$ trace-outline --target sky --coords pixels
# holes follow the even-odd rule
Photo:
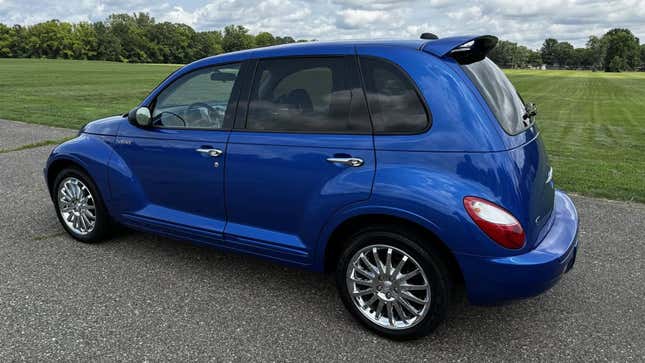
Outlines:
[[[316,1],[294,0],[99,0],[0,0],[0,23],[28,25],[51,19],[74,22],[103,20],[111,13],[148,11],[158,21],[182,22],[198,30],[218,30],[229,24],[245,25],[253,33],[268,31],[275,35],[291,36],[297,39],[335,40],[346,39],[416,38],[423,32],[432,32],[440,37],[461,34],[490,34],[537,49],[548,36],[583,47],[589,35],[601,35],[609,29],[617,27],[628,28],[645,44],[645,0],[598,1],[594,0],[543,0],[526,2],[519,0],[464,1],[460,0],[375,0],[371,1],[351,0],[328,0]]]

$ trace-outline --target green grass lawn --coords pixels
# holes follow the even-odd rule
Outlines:
[[[515,70],[506,72],[525,100],[537,103],[539,112],[537,120],[553,166],[556,185],[563,189],[588,195],[645,202],[645,73],[614,73],[575,71],[540,71]]]
[[[613,74],[576,71],[543,71],[514,70],[506,72],[526,100],[537,103],[539,109],[538,122],[552,162],[557,186],[568,191],[594,196],[645,202],[645,73],[627,73]],[[146,65],[103,62],[23,59],[0,59],[0,118],[73,128],[78,128],[90,120],[125,112],[135,106],[157,84],[179,66],[173,65]]]
[[[97,118],[120,114],[128,111],[139,103],[150,91],[179,66],[175,65],[149,65],[94,61],[76,61],[33,59],[0,59],[0,118],[78,129],[87,122]]]

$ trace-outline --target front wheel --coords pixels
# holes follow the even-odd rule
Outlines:
[[[423,239],[404,231],[390,228],[386,229],[373,227],[362,231],[354,235],[339,260],[336,273],[337,288],[345,305],[356,318],[365,325],[379,334],[395,339],[409,339],[427,335],[444,320],[450,298],[450,277],[445,264]]]
[[[91,243],[101,241],[109,235],[110,219],[95,185],[87,174],[75,168],[69,168],[61,171],[56,177],[52,194],[58,218],[65,229],[72,237],[82,242]]]

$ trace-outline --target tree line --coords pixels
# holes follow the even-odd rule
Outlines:
[[[11,58],[54,58],[88,60],[98,60],[141,63],[187,63],[208,56],[244,49],[297,42],[290,36],[275,36],[268,32],[262,32],[253,36],[244,26],[234,25],[227,26],[221,31],[209,31],[197,32],[188,25],[168,22],[158,22],[146,12],[136,14],[112,14],[105,21],[72,23],[52,20],[28,26],[15,25],[10,26],[0,23],[0,57]]]
[[[28,26],[0,24],[0,57],[13,58],[55,58],[89,60],[99,60],[140,63],[188,63],[197,59],[226,52],[266,46],[297,42],[294,38],[287,36],[275,36],[268,32],[252,35],[245,27],[238,25],[228,25],[221,31],[207,31],[197,32],[188,25],[168,22],[159,23],[147,13],[131,14],[112,14],[104,21],[71,23],[52,20]],[[612,29],[600,37],[591,35],[584,48],[575,48],[572,44],[551,38],[546,39],[538,51],[513,42],[501,40],[488,56],[501,67],[518,68],[548,66],[562,68],[579,68],[610,71],[642,70],[645,66],[645,44],[641,45],[638,38],[628,29]]]
[[[559,68],[572,69],[580,69],[602,70],[610,72],[645,70],[645,44],[639,44],[639,39],[628,29],[615,28],[600,36],[591,35],[588,39],[584,48],[577,48],[568,42],[561,42],[553,38],[545,39],[540,50],[533,50],[513,42],[501,40],[488,56],[501,67],[517,68],[538,67],[545,65]]]

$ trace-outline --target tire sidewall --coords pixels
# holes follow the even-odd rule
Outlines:
[[[97,242],[102,239],[107,235],[109,227],[109,216],[106,211],[102,198],[92,179],[84,172],[76,168],[66,168],[57,175],[54,182],[52,192],[52,197],[57,217],[65,230],[74,238],[79,241],[86,243],[92,243]],[[83,235],[76,233],[68,227],[64,220],[59,208],[58,193],[61,184],[67,177],[73,177],[79,179],[89,190],[92,195],[95,204],[96,218],[95,227],[90,233]]]
[[[437,327],[445,318],[450,297],[450,284],[448,270],[445,265],[431,249],[422,247],[423,241],[417,237],[398,230],[382,228],[369,228],[360,231],[350,237],[349,244],[342,254],[338,262],[336,272],[336,283],[339,294],[344,304],[354,317],[369,328],[381,335],[390,338],[400,340],[413,339],[427,335]],[[361,313],[355,305],[348,290],[346,282],[346,276],[348,265],[356,252],[367,246],[377,244],[388,245],[402,250],[416,260],[422,268],[431,286],[431,304],[428,312],[421,322],[409,328],[400,330],[388,329],[380,326],[371,321]]]

